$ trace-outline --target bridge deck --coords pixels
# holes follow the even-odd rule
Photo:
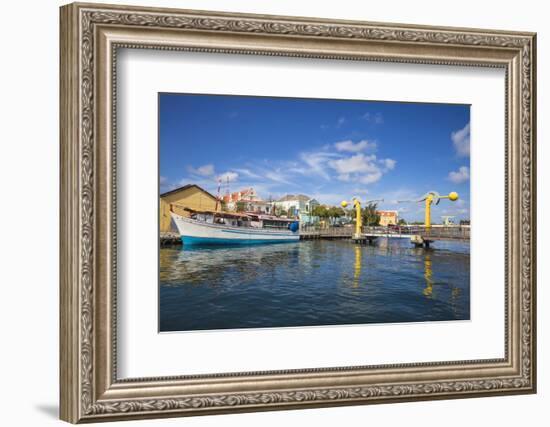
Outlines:
[[[373,239],[380,237],[393,238],[411,238],[419,236],[425,241],[448,240],[468,241],[470,238],[470,227],[459,226],[445,227],[433,226],[429,228],[420,226],[412,226],[408,227],[397,227],[393,228],[381,227],[363,227],[361,237]],[[306,228],[300,231],[300,235],[304,239],[329,238],[352,238],[355,233],[354,227],[328,227],[330,228],[318,229]]]
[[[458,226],[442,227],[440,226],[424,227],[413,226],[415,227],[398,227],[389,230],[378,227],[368,227],[363,230],[363,234],[371,236],[382,236],[390,238],[411,238],[415,236],[419,236],[424,240],[430,241],[441,240],[470,240],[470,227]]]

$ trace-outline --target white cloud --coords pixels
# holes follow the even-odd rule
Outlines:
[[[451,139],[453,143],[455,149],[458,156],[462,157],[466,157],[470,155],[470,122],[464,126],[465,127],[457,131],[451,133]]]
[[[293,183],[286,179],[286,175],[278,170],[276,171],[269,171],[265,172],[264,176],[268,179],[276,182],[290,185],[294,185]]]
[[[361,117],[365,120],[371,123],[377,124],[381,124],[384,122],[383,117],[381,113],[377,113],[373,114],[369,112],[367,112]]]
[[[453,182],[453,183],[458,184],[462,183],[466,181],[470,178],[469,168],[466,166],[461,166],[458,171],[451,171],[448,176],[448,179]]]
[[[258,179],[262,177],[260,175],[256,173],[251,171],[250,169],[242,168],[236,168],[233,170],[240,174],[244,175],[250,178],[253,178]]]
[[[340,127],[347,122],[347,119],[344,117],[340,117],[337,121],[337,127]]]
[[[201,184],[202,180],[198,180],[191,178],[185,177],[178,181],[178,183],[174,186],[179,187],[184,186],[190,184],[196,184],[202,186]]]
[[[184,184],[179,184],[179,185],[175,183],[168,183],[162,185],[163,191],[166,192],[173,190],[181,186],[186,185]]]
[[[326,172],[327,162],[336,156],[336,154],[328,152],[322,151],[317,152],[305,152],[300,154],[300,159],[307,165],[307,169],[292,168],[292,171],[304,174],[315,174],[321,176],[326,180],[330,180],[330,175]]]
[[[167,192],[172,190],[178,187],[178,183],[170,182],[168,178],[164,176],[160,176],[159,180],[159,184],[161,193]]]
[[[201,176],[206,177],[213,176],[215,173],[214,165],[210,164],[206,164],[197,168],[194,168],[190,166],[187,168],[190,173]]]
[[[319,192],[306,193],[311,197],[316,200],[321,204],[336,206],[340,206],[340,203],[345,199],[345,195],[338,193],[325,193],[318,191]]]
[[[378,171],[378,167],[375,162],[377,157],[374,155],[369,155],[367,156],[361,153],[348,157],[329,161],[329,165],[340,174],[361,173],[370,173]]]
[[[416,199],[415,198],[416,190],[405,188],[400,188],[395,190],[390,191],[386,191],[381,194],[376,194],[371,197],[374,199],[384,199],[384,204],[393,206],[401,203],[401,201],[410,200]]]
[[[352,152],[356,153],[358,152],[370,150],[368,151],[374,151],[377,147],[377,143],[366,140],[362,140],[356,143],[350,140],[346,140],[344,141],[336,142],[334,145],[337,151]]]
[[[234,182],[238,180],[239,174],[235,172],[231,171],[229,171],[222,174],[217,177],[217,180],[219,180],[223,183]]]
[[[457,208],[452,206],[442,209],[439,213],[440,215],[449,216],[453,216],[465,219],[470,217],[470,210],[465,208]]]
[[[338,174],[337,178],[341,181],[349,181],[354,180],[363,184],[370,184],[378,181],[382,178],[383,174],[387,172],[395,167],[396,161],[392,159],[377,159],[376,155],[367,155],[359,153],[350,157],[345,157],[329,161],[328,165],[335,170]]]
[[[386,170],[392,170],[394,169],[397,162],[393,159],[387,158],[385,159],[380,159],[380,161],[384,166]]]
[[[374,183],[380,180],[382,176],[382,172],[381,171],[377,171],[363,176],[358,180],[363,184],[369,184]]]

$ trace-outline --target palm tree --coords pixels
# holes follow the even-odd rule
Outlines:
[[[363,210],[362,213],[363,224],[367,226],[375,226],[379,225],[380,217],[377,212],[377,203],[373,203],[371,202],[366,205]]]

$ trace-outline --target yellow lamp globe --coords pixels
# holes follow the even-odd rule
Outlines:
[[[459,197],[457,192],[453,192],[449,193],[449,196],[448,196],[451,201],[455,201],[458,200]]]
[[[344,208],[346,208],[348,206],[348,202],[344,200],[344,201],[341,202],[341,206]]]

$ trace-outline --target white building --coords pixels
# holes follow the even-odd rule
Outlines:
[[[255,190],[252,188],[247,188],[236,192],[225,194],[222,199],[225,204],[226,211],[236,211],[240,202],[243,206],[243,211],[259,213],[270,214],[272,207],[270,203],[262,200]]]
[[[278,200],[273,202],[276,211],[275,214],[280,214],[280,211],[285,211],[288,217],[299,217],[300,221],[304,223],[311,222],[311,213],[316,206],[319,206],[319,201],[302,194],[294,195],[288,194]]]
[[[243,200],[245,209],[246,212],[250,212],[268,214],[272,214],[272,206],[269,202],[260,200]]]

